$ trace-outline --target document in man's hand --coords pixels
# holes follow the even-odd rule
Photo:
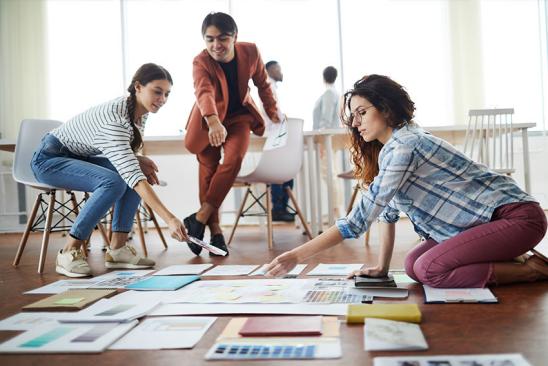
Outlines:
[[[190,236],[189,235],[189,240],[193,243],[198,245],[212,253],[217,255],[226,256],[228,253],[225,251],[201,240],[197,238]]]

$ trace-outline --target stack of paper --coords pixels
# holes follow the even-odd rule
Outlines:
[[[204,275],[209,276],[227,276],[246,275],[256,269],[259,265],[220,265],[215,267],[211,270],[207,271]]]
[[[176,349],[191,348],[195,346],[216,319],[215,317],[158,317],[154,318],[148,318],[143,321],[135,328],[118,341],[108,348],[112,349]]]
[[[428,346],[419,325],[411,323],[388,320],[384,319],[368,318],[365,323],[364,328],[364,345],[366,351],[420,350],[427,350]]]
[[[22,310],[31,311],[75,311],[80,310],[89,305],[103,298],[113,296],[116,292],[116,290],[110,289],[73,289],[46,298],[31,304],[24,306]]]
[[[499,301],[488,288],[433,288],[423,284],[426,299],[425,300],[426,303],[496,303]]]
[[[179,275],[186,275],[199,274],[203,272],[213,266],[213,264],[187,264],[183,265],[173,265],[162,269],[154,273],[153,276],[158,276]]]

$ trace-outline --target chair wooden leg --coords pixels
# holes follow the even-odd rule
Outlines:
[[[246,192],[243,199],[237,214],[236,217],[235,222],[232,229],[227,245],[228,247],[231,243],[233,238],[242,213],[245,207],[246,202],[248,197],[250,193],[250,189],[251,189],[248,185],[246,188]]]
[[[101,222],[100,221],[97,225],[97,227],[99,230],[104,242],[107,247],[110,247],[110,241],[107,232],[105,228]]]
[[[153,211],[148,205],[144,204],[145,208],[148,212],[150,217],[153,222],[157,232],[160,238],[165,249],[167,249],[167,244],[164,236],[160,227]]]
[[[139,235],[142,249],[145,257],[148,257],[148,254],[144,236],[141,220],[141,216],[139,210],[137,210],[136,215],[136,220],[137,222]]]
[[[26,245],[28,238],[30,232],[36,216],[38,208],[39,208],[42,197],[42,192],[37,197],[33,206],[30,217],[28,219],[26,227],[23,235],[20,241],[16,255],[12,266],[17,266],[19,263]]]
[[[267,220],[268,242],[268,247],[270,251],[273,247],[273,229],[272,220],[271,199],[271,186],[267,184],[266,187],[266,200]]]
[[[49,242],[49,238],[51,227],[53,213],[56,200],[56,191],[52,190],[50,193],[50,199],[44,229],[40,255],[38,269],[38,273],[42,274],[46,257],[48,244]]]
[[[286,191],[291,201],[294,206],[298,216],[309,239],[310,240],[312,239],[312,235],[307,223],[304,217],[295,197],[292,191],[289,187],[286,187]]]
[[[351,198],[347,207],[346,214],[348,215],[352,209],[357,195],[359,190],[359,184],[354,185],[354,189]]]

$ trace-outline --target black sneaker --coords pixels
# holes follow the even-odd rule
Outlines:
[[[295,215],[292,214],[286,211],[272,211],[272,221],[292,222],[296,221],[295,220]]]
[[[201,240],[203,240],[205,229],[205,225],[200,222],[196,219],[196,213],[195,213],[184,219],[184,224],[187,230],[187,234]],[[201,253],[202,247],[196,244],[187,241],[188,246],[195,255],[199,255]]]
[[[216,234],[212,236],[210,244],[226,252],[228,257],[228,249],[225,242],[224,236],[221,234]],[[221,256],[210,252],[209,252],[210,257],[211,256]]]

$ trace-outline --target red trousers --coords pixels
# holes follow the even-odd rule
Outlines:
[[[210,145],[208,140],[204,141],[204,132],[197,129],[189,129],[185,138],[185,144],[194,151],[199,151],[197,154],[197,159],[199,163],[199,194],[200,204],[206,202],[218,209],[221,205],[232,186],[236,177],[240,170],[241,164],[249,146],[250,136],[250,127],[253,117],[249,114],[242,114],[237,116],[226,118],[223,124],[227,131],[227,136],[224,144],[220,147],[214,147]],[[219,223],[219,213],[217,209],[208,220],[208,224]],[[221,164],[221,147],[223,151],[222,162]]]

